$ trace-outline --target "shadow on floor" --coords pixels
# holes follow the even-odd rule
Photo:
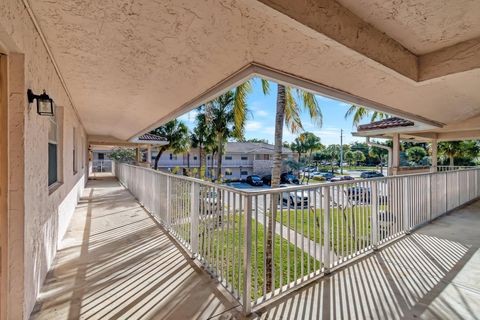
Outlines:
[[[368,256],[338,270],[264,308],[260,308],[251,318],[272,319],[439,319],[480,319],[480,252],[478,245],[479,238],[472,242],[469,232],[463,235],[463,241],[459,242],[462,238],[462,230],[475,229],[478,236],[480,219],[480,211],[477,203],[450,215],[442,218],[412,234],[397,241]],[[448,227],[456,241],[441,237],[439,230]]]
[[[159,225],[140,206],[131,195],[112,178],[103,177],[89,182],[84,194],[76,210],[68,231],[58,252],[54,266],[46,279],[31,319],[207,319],[218,315],[237,306],[235,302],[225,297],[207,274],[200,269]]]

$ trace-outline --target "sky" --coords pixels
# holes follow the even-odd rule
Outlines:
[[[343,129],[344,138],[342,143],[347,144],[354,141],[358,141],[362,142],[366,139],[354,137],[350,134],[356,130],[352,125],[352,118],[345,119],[345,114],[350,106],[348,103],[317,95],[317,100],[321,108],[323,116],[323,125],[320,127],[310,120],[308,113],[304,112],[300,115],[303,125],[305,131],[311,132],[320,137],[323,145],[340,144],[340,130]],[[264,95],[259,78],[253,81],[253,89],[247,100],[247,105],[250,112],[248,119],[246,123],[245,138],[249,139],[253,138],[266,139],[273,144],[274,140],[274,134],[276,103],[276,87],[275,83],[271,82],[269,95]],[[193,110],[179,117],[191,130],[195,125],[195,119],[196,111]],[[283,141],[292,142],[299,134],[293,134],[285,127],[284,132]]]

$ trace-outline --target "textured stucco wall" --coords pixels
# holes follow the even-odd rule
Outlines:
[[[9,55],[17,61],[9,70],[9,80],[12,88],[17,88],[17,92],[10,92],[9,113],[20,115],[11,130],[12,143],[23,146],[23,150],[11,153],[12,168],[22,173],[11,177],[9,187],[23,186],[24,192],[11,201],[12,209],[21,208],[10,214],[17,216],[23,214],[23,233],[16,243],[23,243],[23,248],[17,248],[17,254],[23,254],[24,298],[10,305],[12,309],[12,319],[28,318],[47,272],[54,258],[58,243],[66,229],[79,195],[84,186],[87,163],[82,161],[81,150],[87,151],[86,134],[77,117],[44,46],[22,2],[14,0],[5,0],[0,3],[0,40],[7,48]],[[47,181],[48,165],[47,154],[48,132],[48,118],[37,115],[34,106],[29,108],[26,98],[26,92],[29,87],[35,92],[41,92],[44,88],[59,107],[59,113],[63,119],[61,127],[63,184],[50,194]],[[78,172],[73,174],[73,127],[76,127],[77,138]],[[21,285],[17,283],[18,291],[21,291]]]

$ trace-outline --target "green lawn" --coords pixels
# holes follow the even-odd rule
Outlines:
[[[330,218],[332,227],[330,230],[331,236],[330,243],[337,255],[346,255],[354,252],[367,244],[367,240],[370,235],[370,206],[357,206],[353,208],[347,208],[343,213],[341,209],[334,208]],[[286,209],[282,210],[282,214],[277,215],[276,220],[308,238],[320,244],[324,244],[324,209]]]
[[[222,272],[224,278],[227,278],[229,283],[235,283],[235,289],[238,290],[238,286],[239,280],[242,287],[243,275],[241,271],[243,266],[243,228],[243,224],[239,227],[238,215],[235,219],[231,218],[228,220],[224,219],[222,226],[217,227],[216,223],[210,223],[211,229],[213,233],[213,242],[203,241],[200,233],[199,250],[200,254],[208,250],[211,254],[204,254],[209,257],[209,261],[218,261],[219,268]],[[279,288],[280,284],[280,273],[282,278],[282,284],[284,285],[312,272],[321,267],[321,263],[284,239],[282,239],[279,235],[275,235],[274,252],[275,288]],[[265,237],[262,223],[257,224],[253,219],[252,224],[252,298],[254,298],[255,284],[257,282],[257,297],[263,296],[264,281]],[[201,230],[207,226],[206,221],[202,225]],[[287,266],[290,260],[290,268]],[[240,289],[240,294],[244,290]]]

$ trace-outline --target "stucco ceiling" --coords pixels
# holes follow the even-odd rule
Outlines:
[[[476,0],[393,0],[337,0],[341,4],[365,21],[371,24],[399,42],[414,54],[424,54],[468,40],[480,37],[480,1]]]
[[[171,1],[131,0],[118,1],[70,0],[59,1],[43,0],[30,0],[32,9],[68,87],[74,103],[89,134],[110,136],[120,139],[129,139],[154,125],[168,120],[182,109],[193,107],[198,97],[207,96],[206,92],[253,62],[261,64],[275,70],[278,75],[286,75],[337,90],[347,97],[351,95],[364,98],[374,104],[398,110],[398,114],[409,113],[445,124],[466,119],[480,113],[480,69],[473,67],[467,54],[462,72],[452,71],[450,63],[446,69],[430,67],[441,73],[432,80],[418,82],[418,58],[373,27],[363,26],[360,18],[353,16],[331,1],[304,1],[305,7],[292,10],[287,0],[247,0]],[[334,21],[328,26],[315,24],[324,13]],[[330,6],[319,8],[319,2],[328,2]],[[301,21],[302,14],[312,21]],[[336,19],[335,14],[342,14],[341,19]]]

